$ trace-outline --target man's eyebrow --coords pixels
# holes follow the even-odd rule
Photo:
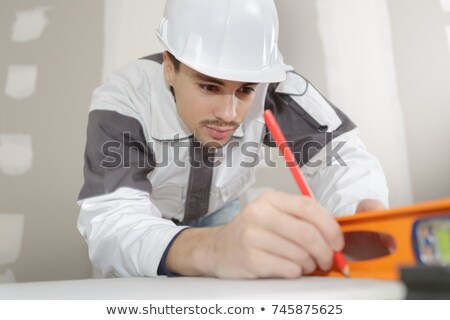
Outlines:
[[[197,73],[193,73],[193,77],[197,79],[202,81],[209,82],[224,86],[225,84],[225,83],[218,79],[199,73],[195,72]],[[259,83],[245,83],[242,86],[242,87],[247,86],[256,85]]]
[[[257,83],[252,83],[248,82],[250,83],[245,83],[241,86],[243,87],[250,86],[256,85],[255,86],[259,84]]]

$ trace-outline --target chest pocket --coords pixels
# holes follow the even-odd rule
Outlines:
[[[208,213],[214,211],[221,207],[223,204],[227,202],[237,198],[252,185],[255,181],[255,172],[256,168],[245,168],[244,172],[219,187],[213,186],[211,187],[209,207]]]
[[[171,218],[176,217],[183,213],[184,209],[184,205],[183,196],[186,188],[182,185],[168,184],[170,185],[164,185],[158,188],[153,189],[151,195],[151,199],[152,201],[162,213],[164,218]]]

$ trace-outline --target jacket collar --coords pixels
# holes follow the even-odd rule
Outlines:
[[[165,81],[162,65],[155,74],[155,78],[151,85],[150,105],[151,111],[151,135],[156,140],[181,140],[192,136],[192,132],[187,127],[179,116],[173,96]],[[232,136],[236,138],[242,138],[244,135],[244,130],[241,124]]]

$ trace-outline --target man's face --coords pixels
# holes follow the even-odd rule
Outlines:
[[[196,139],[203,145],[208,146],[221,147],[228,143],[232,136],[247,114],[250,108],[255,96],[256,83],[247,83],[217,79],[209,77],[196,71],[181,63],[178,71],[175,71],[173,63],[165,52],[164,57],[164,71],[167,84],[173,88],[178,113],[185,124],[193,133]]]

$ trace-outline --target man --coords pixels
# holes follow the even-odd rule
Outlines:
[[[343,236],[333,216],[383,208],[387,203],[387,190],[384,177],[377,160],[365,150],[354,124],[340,111],[324,99],[307,81],[284,64],[278,48],[278,18],[273,0],[168,0],[157,35],[167,49],[163,55],[153,55],[131,63],[112,74],[107,82],[94,92],[90,110],[85,161],[85,183],[78,198],[81,209],[78,228],[88,243],[90,258],[96,268],[107,276],[150,276],[163,275],[210,276],[226,278],[252,278],[269,277],[296,278],[320,268],[325,271],[332,267],[333,252],[344,248]],[[302,196],[273,191],[264,194],[241,210],[238,198],[254,181],[255,165],[248,165],[248,146],[254,146],[253,154],[259,150],[261,142],[274,147],[262,118],[263,108],[272,110],[292,147],[318,201]],[[338,160],[327,158],[327,153],[334,147],[339,150]]]

